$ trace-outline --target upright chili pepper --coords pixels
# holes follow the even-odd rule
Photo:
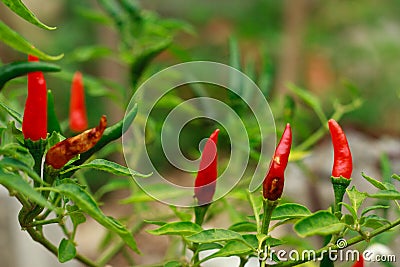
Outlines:
[[[84,92],[83,79],[81,72],[75,72],[72,83],[71,90],[70,106],[69,123],[70,129],[75,132],[81,132],[87,129],[88,125],[88,121],[87,117]]]
[[[46,139],[47,135],[47,95],[46,82],[42,72],[32,72],[28,74],[28,93],[25,106],[23,119],[22,126],[22,131],[25,139],[30,139],[33,141],[37,141],[41,139]],[[28,57],[28,61],[32,62],[39,61],[37,57],[30,55]]]
[[[216,129],[210,136],[207,141],[204,148],[202,153],[201,158],[199,169],[195,182],[195,187],[194,191],[199,205],[204,205],[210,203],[212,199],[215,192],[217,175],[217,147],[216,147],[218,139],[219,129]]]
[[[98,126],[94,128],[88,130],[76,136],[68,138],[58,143],[49,149],[46,155],[45,163],[51,166],[56,169],[60,169],[70,160],[74,157],[79,154],[87,151],[93,147],[101,138],[106,127],[107,123],[106,117],[103,115],[101,118]]]
[[[270,164],[268,172],[263,183],[263,194],[264,198],[269,200],[274,201],[281,197],[283,191],[284,181],[284,172],[286,168],[288,161],[289,156],[292,142],[292,134],[289,122],[286,127],[279,143],[276,149],[272,160]]]
[[[348,144],[347,139],[342,129],[336,121],[331,118],[328,122],[329,130],[330,132],[334,150],[334,161],[332,171],[331,181],[333,185],[335,199],[334,212],[338,219],[341,219],[342,215],[341,210],[341,203],[347,187],[348,187],[351,181],[352,167],[352,157],[350,149]]]
[[[331,119],[328,122],[328,123],[333,145],[334,151],[334,160],[332,172],[332,177],[339,177],[341,176],[347,179],[350,179],[352,172],[352,157],[350,149],[348,143],[347,139],[342,129],[338,123],[335,120]]]

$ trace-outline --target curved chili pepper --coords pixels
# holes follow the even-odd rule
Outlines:
[[[199,169],[195,182],[195,187],[194,191],[199,205],[204,205],[212,201],[213,196],[215,192],[217,175],[217,158],[218,156],[216,147],[218,139],[219,129],[216,129],[210,136],[207,141],[203,150],[201,157]]]
[[[49,149],[46,155],[46,159],[45,163],[51,166],[56,169],[60,169],[70,160],[74,157],[79,154],[87,151],[95,145],[101,138],[106,127],[107,123],[106,117],[103,115],[98,126],[94,128],[88,130],[76,136],[68,138],[58,143]]]
[[[281,197],[283,191],[284,183],[284,172],[286,168],[288,161],[289,156],[292,142],[292,134],[289,122],[286,127],[279,143],[276,149],[272,160],[270,164],[268,172],[263,183],[263,194],[264,198],[269,200],[274,201]]]
[[[332,171],[332,177],[339,177],[341,176],[347,179],[351,179],[352,169],[352,157],[351,153],[346,136],[339,124],[335,120],[331,119],[328,122],[330,132],[334,150],[334,161]]]
[[[87,129],[88,125],[88,121],[87,116],[85,102],[84,90],[82,74],[79,72],[75,72],[72,83],[71,90],[70,106],[69,123],[70,129],[75,132],[81,132]]]
[[[37,141],[41,139],[46,139],[47,135],[47,95],[46,82],[42,72],[32,72],[28,74],[28,95],[26,101],[22,125],[22,131],[25,139],[30,139],[33,141]],[[32,62],[40,60],[37,57],[30,55],[28,57],[28,61]]]

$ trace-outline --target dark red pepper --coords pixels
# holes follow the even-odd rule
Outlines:
[[[78,72],[75,72],[72,83],[71,90],[70,104],[69,125],[71,130],[75,132],[81,132],[87,129],[88,125],[87,113],[86,112],[85,98],[82,73]]]
[[[30,139],[33,141],[37,141],[41,139],[46,139],[47,135],[47,93],[46,82],[44,76],[42,72],[32,72],[28,74],[28,93],[25,105],[23,120],[22,125],[22,131],[25,139]],[[40,60],[37,57],[30,55],[28,57],[28,61],[32,62]]]
[[[101,118],[98,126],[94,128],[88,130],[76,136],[68,138],[58,143],[49,149],[46,155],[45,163],[51,166],[56,169],[60,169],[70,160],[77,155],[87,151],[93,147],[101,138],[106,127],[107,123],[106,117],[103,115]]]
[[[264,198],[269,200],[274,201],[281,197],[283,191],[284,183],[284,172],[286,168],[288,161],[289,156],[292,142],[292,134],[289,122],[286,127],[279,143],[276,149],[272,160],[271,161],[268,172],[263,183],[263,194]]]
[[[339,177],[341,176],[347,179],[351,179],[352,169],[352,157],[351,153],[346,136],[339,124],[335,120],[331,119],[328,122],[330,132],[334,150],[334,161],[332,171],[332,177]]]
[[[203,205],[207,204],[211,202],[215,192],[217,175],[217,156],[218,158],[217,147],[218,135],[220,130],[216,129],[210,136],[206,143],[204,148],[202,152],[200,164],[199,169],[195,182],[195,187],[194,191],[199,205]]]

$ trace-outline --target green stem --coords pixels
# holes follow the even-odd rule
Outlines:
[[[330,249],[331,250],[340,250],[344,249],[344,247],[340,247],[337,245],[329,245],[320,249],[315,252],[315,258],[314,255],[309,254],[303,259],[292,261],[282,262],[275,265],[273,266],[278,267],[286,267],[298,265],[312,260],[319,257]],[[388,225],[385,225],[371,232],[369,236],[369,239],[399,225],[400,225],[400,218]],[[346,248],[350,246],[365,240],[366,239],[362,236],[358,236],[348,240]]]
[[[30,227],[26,229],[28,230],[27,231],[34,241],[35,241],[41,244],[56,256],[58,255],[58,250],[56,246],[55,246],[50,242],[41,234],[37,232],[34,228]],[[76,254],[75,259],[76,259],[87,266],[92,267],[98,267],[98,265],[94,262],[80,254]]]
[[[103,255],[101,255],[97,261],[97,266],[99,266],[101,267],[106,265],[111,259],[115,257],[115,255],[119,253],[125,245],[125,243],[124,241],[120,241],[117,243],[108,250],[103,253]],[[133,226],[130,231],[132,235],[136,234],[138,232],[142,229],[146,222],[142,221]]]
[[[244,267],[248,261],[247,258],[241,257],[240,256],[240,260],[239,267]]]
[[[44,220],[38,220],[34,221],[31,223],[30,223],[28,227],[32,227],[42,225],[46,225],[55,223],[59,223],[60,222],[60,218],[52,218],[54,219]]]
[[[254,213],[257,227],[257,233],[260,233],[261,229],[261,224],[259,216],[259,212],[257,210],[255,203],[254,198],[250,191],[247,191],[247,193],[248,199],[250,203]]]
[[[263,207],[264,211],[263,216],[261,231],[262,234],[268,235],[269,226],[272,214],[273,211],[278,204],[279,202],[279,200],[273,201],[267,200],[269,199],[264,199],[263,202]]]

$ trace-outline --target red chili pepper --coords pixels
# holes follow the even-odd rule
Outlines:
[[[195,187],[194,191],[199,205],[203,205],[208,203],[212,201],[213,196],[215,192],[217,175],[217,158],[218,156],[216,147],[218,139],[219,129],[216,129],[210,136],[206,143],[202,153],[201,158],[199,169],[195,182]]]
[[[286,168],[288,161],[289,156],[292,142],[292,134],[289,122],[286,127],[279,143],[276,149],[272,160],[270,164],[268,172],[263,183],[263,194],[264,198],[269,200],[274,201],[281,197],[283,191],[284,183],[284,172]]]
[[[364,259],[361,253],[358,260],[358,261],[354,263],[355,264],[351,267],[364,267]]]
[[[75,132],[81,132],[87,129],[88,125],[87,113],[86,112],[85,99],[83,81],[82,74],[79,72],[75,72],[72,83],[71,89],[70,108],[69,125],[71,130]]]
[[[47,135],[47,95],[46,82],[42,72],[32,72],[28,74],[28,93],[25,105],[23,120],[22,125],[22,131],[25,139],[30,139],[33,141],[37,141],[41,139],[46,139]],[[37,57],[29,55],[27,60],[31,62],[40,60]]]
[[[98,126],[94,128],[88,130],[76,136],[68,138],[58,143],[49,149],[46,155],[45,163],[51,166],[56,169],[60,169],[70,160],[77,155],[87,151],[93,147],[101,138],[106,127],[107,123],[106,117],[103,115],[101,118]]]
[[[350,149],[348,143],[347,139],[342,129],[338,123],[335,120],[331,119],[328,122],[330,132],[334,150],[334,160],[332,172],[332,177],[339,177],[341,176],[347,179],[351,179],[352,169],[352,157]]]

